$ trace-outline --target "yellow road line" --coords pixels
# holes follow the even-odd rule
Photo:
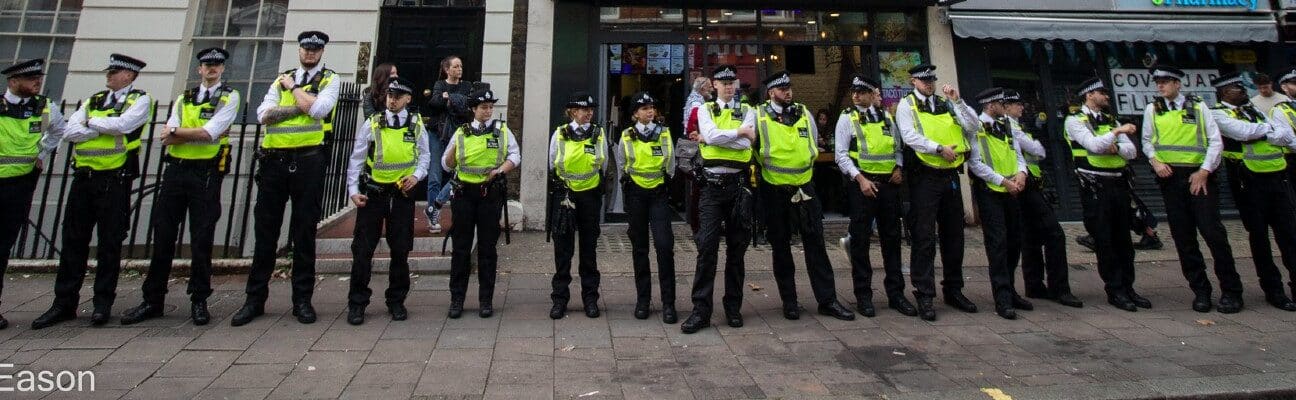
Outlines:
[[[984,393],[988,395],[992,400],[1013,400],[1013,398],[1005,393],[1001,390],[996,388],[981,388],[980,390]]]

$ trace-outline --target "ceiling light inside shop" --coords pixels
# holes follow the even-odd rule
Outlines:
[[[811,21],[807,21],[807,24],[812,25],[816,24],[817,22],[813,20],[809,20]]]
[[[834,13],[830,13],[829,16],[832,17],[837,18],[835,17],[840,17],[840,13],[836,12],[832,12]]]

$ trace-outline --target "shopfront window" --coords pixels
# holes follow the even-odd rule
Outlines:
[[[82,0],[0,0],[0,65],[8,66],[19,60],[42,58],[47,60],[47,73],[44,90],[46,96],[57,99],[62,97],[62,92],[67,73],[70,56],[82,6]]]

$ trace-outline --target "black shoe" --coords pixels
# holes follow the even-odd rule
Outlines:
[[[1026,311],[1030,311],[1034,310],[1034,305],[1024,298],[1018,295],[1013,295],[1012,299],[1011,304],[1014,309],[1018,309]]]
[[[206,301],[196,301],[191,303],[191,319],[196,326],[203,326],[209,323],[211,318]]]
[[[111,313],[111,307],[96,307],[91,316],[90,321],[92,326],[100,326],[104,325],[109,321]]]
[[[943,298],[945,303],[959,310],[969,313],[977,313],[977,306],[959,291],[945,291],[943,294]]]
[[[857,302],[857,309],[860,315],[862,315],[867,318],[872,318],[876,316],[876,309],[872,301],[868,299],[858,299]]]
[[[600,315],[600,311],[598,307],[596,302],[589,302],[584,304],[584,311],[585,315],[589,318],[598,318]]]
[[[489,318],[493,316],[493,304],[490,302],[483,302],[480,304],[479,315],[480,318]]]
[[[231,326],[235,326],[235,327],[244,325],[250,322],[255,318],[264,314],[264,305],[254,305],[246,302],[234,315],[231,320]]]
[[[740,311],[736,310],[725,310],[726,318],[726,322],[729,327],[736,328],[740,328],[744,326],[744,319]]]
[[[1038,299],[1052,299],[1053,297],[1047,289],[1042,287],[1027,287],[1024,292],[1025,298]]]
[[[692,334],[697,332],[702,329],[710,326],[709,318],[703,316],[699,313],[695,311],[681,324],[681,331],[685,334]]]
[[[549,314],[550,318],[555,320],[564,318],[566,314],[567,308],[566,304],[554,303]]]
[[[1227,314],[1237,313],[1241,311],[1243,307],[1243,301],[1240,297],[1233,295],[1223,295],[1219,300],[1217,309],[1220,313]]]
[[[1077,297],[1070,293],[1063,293],[1055,296],[1054,301],[1065,306],[1077,308],[1083,308],[1083,302]]]
[[[348,308],[347,318],[347,322],[352,325],[360,325],[364,323],[365,317],[365,307],[357,305],[350,305]]]
[[[830,316],[837,319],[847,321],[853,321],[856,317],[852,312],[834,299],[833,301],[818,306],[818,314],[823,315]]]
[[[1075,241],[1079,244],[1087,248],[1091,252],[1096,252],[1096,243],[1092,237],[1088,235],[1075,237]]]
[[[1133,244],[1133,248],[1137,250],[1159,250],[1163,248],[1163,244],[1158,237],[1152,236],[1148,236],[1144,235],[1138,242]]]
[[[130,309],[121,316],[121,325],[130,325],[163,316],[163,307],[159,305],[153,305],[146,302],[138,306]]]
[[[1108,295],[1108,303],[1120,309],[1130,312],[1136,312],[1138,308],[1134,302],[1130,298],[1125,295]]]
[[[640,320],[644,320],[648,318],[650,313],[650,309],[647,303],[637,303],[634,310],[633,317]]]
[[[905,297],[894,297],[888,300],[888,307],[897,311],[903,315],[912,317],[918,315],[918,311],[914,307]]]
[[[662,309],[662,317],[663,323],[670,324],[674,324],[678,322],[677,312],[673,304],[663,304]]]
[[[317,318],[317,315],[311,303],[307,302],[303,302],[294,305],[292,314],[296,317],[298,322],[304,324],[310,324],[316,322]]]
[[[782,309],[783,315],[786,319],[791,320],[798,320],[800,317],[800,312],[801,308],[798,302],[793,301],[789,303],[784,303]]]
[[[995,308],[996,314],[1005,319],[1011,320],[1015,320],[1017,317],[1017,315],[1012,304],[996,303]]]
[[[405,321],[408,317],[408,312],[405,306],[401,303],[388,303],[387,305],[390,316],[393,321]]]
[[[452,300],[448,308],[447,317],[451,319],[457,319],[461,317],[463,312],[463,300]]]
[[[55,305],[33,321],[31,324],[31,329],[36,330],[43,329],[64,321],[72,320],[76,318],[76,313],[75,308],[66,307]]]
[[[1131,290],[1129,294],[1129,299],[1139,308],[1149,309],[1152,308],[1151,302],[1146,298],[1136,293]],[[1209,297],[1207,301],[1209,302]]]
[[[0,330],[6,329],[9,325],[9,323],[7,319],[5,319],[1,314],[0,316]]]
[[[1192,309],[1197,312],[1201,313],[1205,313],[1210,312],[1213,307],[1213,304],[1209,294],[1197,294],[1191,304]]]
[[[1278,295],[1266,296],[1266,301],[1274,307],[1286,311],[1296,311],[1296,302],[1294,302],[1284,294],[1276,294]]]
[[[932,298],[922,297],[916,297],[918,315],[924,320],[929,321],[936,321],[936,314],[932,302]]]

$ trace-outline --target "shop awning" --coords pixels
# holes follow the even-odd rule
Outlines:
[[[1278,33],[1276,21],[1272,14],[1231,15],[1209,15],[1105,13],[1091,14],[982,12],[950,10],[949,15],[955,35],[965,38],[1031,40],[1068,40],[1109,42],[1278,42]]]

